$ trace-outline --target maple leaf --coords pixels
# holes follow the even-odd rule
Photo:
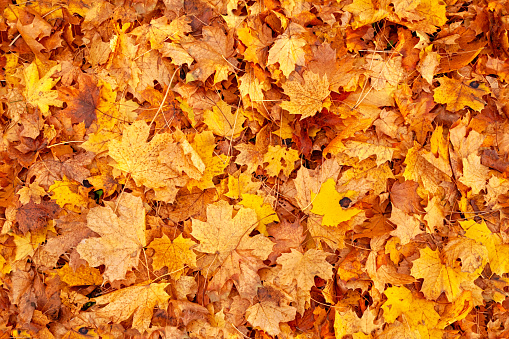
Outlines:
[[[354,29],[358,28],[365,25],[368,25],[381,20],[389,14],[386,8],[376,8],[374,4],[371,0],[354,0],[354,2],[344,7],[344,10],[349,12],[353,14],[355,20],[353,25]]]
[[[251,173],[245,172],[241,174],[239,170],[233,175],[229,175],[228,180],[228,192],[224,195],[233,199],[239,199],[242,194],[253,194],[258,191],[262,184],[261,182],[253,182]]]
[[[329,84],[326,75],[322,77],[319,75],[310,71],[306,71],[303,75],[303,84],[298,80],[288,80],[283,86],[286,95],[290,96],[290,101],[283,101],[280,107],[287,110],[292,114],[300,114],[302,119],[313,116],[324,107],[328,107],[329,103],[324,103],[324,100],[330,95]]]
[[[421,199],[417,193],[418,183],[412,180],[408,180],[401,183],[395,182],[391,189],[391,203],[396,207],[406,213],[415,213],[419,211],[420,203]]]
[[[248,23],[237,29],[237,34],[241,42],[246,46],[246,50],[244,52],[244,60],[264,65],[267,59],[268,51],[268,47],[273,41],[271,29],[266,24],[262,24],[261,20],[254,20],[252,26]]]
[[[57,65],[53,67],[41,78],[36,62],[33,62],[23,70],[23,74],[26,86],[24,94],[27,102],[28,103],[38,107],[45,117],[48,114],[50,105],[60,107],[62,107],[63,102],[57,99],[58,97],[58,92],[52,89],[60,79],[60,77],[54,77],[56,73],[61,70],[61,65]]]
[[[214,188],[215,186],[212,180],[214,177],[223,173],[225,168],[228,164],[228,157],[223,154],[217,155],[214,150],[215,148],[215,139],[211,131],[205,131],[196,135],[192,144],[191,144],[201,158],[205,167],[203,174],[200,180],[193,179],[189,181],[188,188],[195,186],[203,190],[210,188]]]
[[[155,50],[159,49],[163,47],[163,41],[170,37],[172,40],[177,41],[187,33],[191,31],[191,27],[189,25],[189,18],[183,17],[175,19],[168,23],[168,18],[164,16],[151,20],[149,24],[137,27],[130,33],[140,38],[149,39],[151,48]]]
[[[311,249],[303,253],[292,249],[290,253],[284,253],[277,259],[277,263],[282,266],[281,270],[278,275],[280,279],[281,284],[288,287],[295,288],[297,293],[301,293],[303,300],[299,300],[298,311],[302,314],[304,310],[304,304],[310,301],[310,289],[315,285],[314,277],[318,276],[323,279],[327,280],[332,278],[332,265],[325,260],[329,254],[321,250]]]
[[[137,185],[144,185],[150,188],[159,188],[169,190],[172,197],[168,200],[173,200],[176,193],[175,184],[183,186],[187,180],[182,177],[178,167],[172,167],[160,161],[160,154],[174,141],[170,133],[164,133],[155,135],[149,143],[148,140],[150,127],[143,121],[137,121],[131,125],[126,127],[121,141],[115,140],[111,140],[109,146],[109,155],[117,162],[114,167],[130,174]]]
[[[451,181],[450,176],[433,165],[428,159],[431,159],[430,153],[425,152],[416,142],[413,147],[409,150],[405,159],[405,163],[407,166],[403,174],[406,180],[412,180],[421,183],[425,189],[431,193],[439,193],[439,185],[443,182]]]
[[[205,26],[202,30],[202,40],[182,43],[183,48],[198,62],[188,74],[185,79],[189,82],[199,80],[204,82],[211,74],[215,72],[214,79],[214,84],[227,79],[229,73],[234,71],[236,62],[232,57],[234,54],[234,41],[231,34],[225,35],[223,31],[220,27],[210,26]]]
[[[389,220],[397,226],[396,230],[392,231],[390,234],[398,237],[403,245],[408,244],[414,237],[424,232],[420,228],[420,223],[418,219],[413,216],[410,216],[394,206],[391,213],[391,217]]]
[[[17,215],[17,219],[19,226],[19,230],[25,234],[30,231],[40,230],[46,227],[48,220],[53,218],[57,215],[60,210],[59,206],[53,202],[43,201],[39,204],[37,204],[32,201],[22,206],[18,210]]]
[[[472,194],[478,194],[482,190],[486,189],[486,183],[489,176],[489,168],[481,164],[481,158],[473,153],[466,158],[462,159],[463,163],[463,175],[459,179],[460,182],[472,188]]]
[[[145,234],[145,210],[141,198],[125,193],[120,196],[118,203],[117,215],[114,210],[115,205],[106,207],[96,207],[91,209],[87,216],[87,226],[92,230],[101,236],[98,238],[90,238],[82,240],[77,246],[77,250],[81,257],[87,261],[93,268],[103,264],[106,266],[104,277],[111,282],[124,278],[128,270],[138,265],[139,255],[142,249],[146,245]]]
[[[268,163],[268,165],[264,168],[269,176],[278,176],[282,170],[284,175],[289,176],[294,168],[294,164],[299,158],[298,151],[293,149],[288,149],[278,145],[274,146],[268,146],[268,149],[263,158],[263,162]]]
[[[357,141],[346,141],[345,143],[333,144],[332,143],[327,147],[329,152],[336,154],[342,152],[352,157],[358,157],[360,162],[361,161],[375,154],[377,159],[376,161],[378,167],[379,166],[387,161],[392,160],[395,148],[381,145],[377,145],[372,143],[368,143]]]
[[[349,309],[347,312],[343,313],[336,311],[335,316],[334,327],[336,338],[342,338],[346,335],[353,335],[354,338],[360,337],[361,339],[364,334],[369,334],[373,331],[382,327],[382,324],[376,325],[375,324],[376,315],[368,308],[364,312],[361,318],[358,318],[356,314],[353,310]]]
[[[168,301],[170,297],[164,290],[170,284],[166,283],[143,283],[141,284],[128,287],[95,298],[94,301],[99,305],[106,305],[105,307],[93,312],[94,315],[99,322],[106,323],[110,322],[119,323],[132,317],[132,327],[139,330],[142,334],[149,329],[154,311],[154,307],[158,306],[161,310],[168,308]]]
[[[375,90],[383,90],[387,86],[397,86],[401,81],[404,75],[403,71],[402,62],[402,56],[391,56],[388,60],[384,60],[379,54],[374,54],[373,56],[367,57],[367,62],[365,67],[368,67],[367,71],[372,74],[371,79],[371,84]]]
[[[384,311],[384,319],[389,323],[394,323],[399,316],[404,315],[405,322],[408,322],[412,329],[414,329],[426,337],[435,337],[433,336],[429,336],[437,326],[440,320],[440,315],[435,311],[433,302],[415,297],[410,290],[405,287],[400,287],[394,286],[386,289],[384,293],[387,297],[387,301],[381,306]]]
[[[342,195],[336,191],[334,179],[330,178],[326,182],[322,184],[320,191],[317,195],[313,193],[311,198],[313,205],[311,212],[325,216],[322,220],[322,225],[327,226],[337,226],[342,222],[350,220],[353,217],[361,212],[361,210],[354,208],[349,208],[343,209],[340,204],[340,200],[348,195],[349,192]]]
[[[295,319],[296,310],[295,308],[287,305],[278,305],[275,301],[262,301],[251,306],[246,311],[246,320],[250,322],[253,326],[261,329],[273,336],[275,336],[281,333],[280,327],[280,323],[289,321]]]
[[[60,276],[61,280],[70,286],[96,285],[100,285],[103,281],[102,275],[101,275],[99,270],[94,268],[83,265],[74,270],[66,263],[63,267],[57,270],[57,274]]]
[[[473,81],[467,84],[465,81],[453,79],[446,77],[437,78],[440,83],[440,86],[434,90],[434,98],[437,103],[447,104],[447,109],[451,111],[457,111],[462,109],[467,106],[476,111],[480,111],[485,107],[486,103],[482,98],[485,95],[490,93],[489,89],[485,84],[475,81]]]
[[[247,169],[246,172],[250,174],[256,171],[259,166],[263,166],[264,158],[269,146],[267,140],[263,135],[259,135],[256,140],[256,142],[254,145],[249,143],[245,144],[239,144],[235,146],[236,151],[237,150],[241,152],[236,158],[235,162],[240,165],[247,165]]]
[[[251,194],[242,194],[242,200],[238,203],[244,206],[244,207],[254,209],[257,215],[258,221],[257,229],[261,232],[260,233],[267,236],[268,234],[266,229],[267,225],[273,222],[279,222],[279,218],[274,210],[271,205],[264,203],[263,197],[257,195]]]
[[[71,208],[76,207],[86,207],[87,199],[81,194],[77,193],[80,187],[80,185],[72,181],[67,179],[64,174],[63,181],[55,181],[55,183],[49,187],[49,192],[53,194],[51,198],[56,201],[59,206],[63,208],[66,204],[70,204]]]
[[[258,225],[257,213],[251,208],[241,208],[232,219],[233,207],[223,200],[207,206],[207,223],[193,218],[191,235],[200,242],[196,249],[197,251],[210,254],[210,269],[220,268],[215,274],[209,288],[221,288],[230,279],[234,280],[240,293],[251,299],[256,295],[255,286],[261,280],[256,273],[258,269],[264,266],[261,261],[266,259],[272,250],[273,244],[269,239],[261,235],[249,237],[250,232]]]
[[[411,271],[412,276],[416,278],[424,278],[424,281],[421,290],[427,298],[436,300],[443,291],[450,302],[456,300],[463,290],[462,283],[467,282],[472,282],[471,278],[468,273],[462,272],[446,264],[443,264],[438,250],[434,251],[427,247],[420,250],[420,258],[414,261]]]
[[[45,195],[46,195],[46,191],[40,186],[35,182],[33,183],[32,183],[27,186],[23,187],[16,193],[20,196],[19,201],[24,205],[28,203],[29,203],[31,199],[35,204],[40,204],[41,202],[41,197]]]
[[[221,100],[214,105],[212,111],[207,109],[204,113],[204,121],[209,127],[211,131],[220,136],[223,136],[229,139],[237,138],[244,129],[243,124],[246,120],[240,108],[236,109],[236,111],[232,113],[232,107],[225,102]]]
[[[70,87],[60,87],[58,90],[58,98],[67,104],[68,107],[58,113],[64,117],[68,117],[73,124],[77,123],[84,122],[87,129],[97,117],[96,110],[98,108],[99,100],[99,89],[97,86],[97,80],[92,75],[84,74],[80,74],[78,77],[78,88]]]
[[[505,273],[509,272],[509,245],[503,243],[500,235],[492,233],[488,228],[485,222],[477,223],[473,220],[468,220],[460,222],[461,227],[466,231],[465,236],[477,242],[486,247],[488,254],[487,258],[493,273],[501,275]]]
[[[239,86],[239,90],[243,98],[244,97],[249,96],[249,99],[253,102],[263,101],[264,97],[263,91],[267,91],[270,90],[270,85],[265,82],[261,82],[256,76],[253,72],[246,72],[243,76],[239,78],[240,85]]]
[[[303,66],[305,63],[305,52],[303,48],[306,44],[305,39],[301,37],[306,31],[304,27],[293,22],[291,22],[285,32],[276,38],[274,45],[270,48],[268,58],[268,66],[279,62],[279,67],[285,76],[288,77],[291,72],[295,70],[296,65]]]
[[[183,269],[187,266],[196,267],[196,255],[191,249],[196,243],[190,239],[185,239],[180,235],[172,241],[164,234],[163,237],[154,239],[147,247],[154,249],[155,253],[153,258],[154,260],[152,265],[156,271],[164,267],[168,267],[168,271],[172,274],[172,276],[176,281],[183,273]]]

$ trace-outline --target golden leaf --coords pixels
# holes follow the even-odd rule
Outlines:
[[[135,196],[124,192],[119,198],[117,211],[118,215],[114,211],[115,205],[106,207],[96,207],[90,210],[87,216],[87,226],[95,232],[99,234],[100,238],[90,238],[82,240],[76,248],[81,257],[87,261],[93,268],[104,264],[106,267],[104,274],[105,279],[111,282],[124,278],[128,270],[138,265],[140,252],[146,244],[145,233],[145,211],[141,198]]]
[[[303,66],[305,63],[305,53],[303,48],[306,44],[306,41],[300,36],[306,32],[304,27],[292,22],[283,34],[277,37],[276,41],[269,51],[268,61],[267,64],[271,65],[279,62],[279,67],[285,76],[288,77],[291,72],[295,70],[296,65]]]
[[[464,81],[453,79],[446,77],[437,78],[440,83],[440,86],[434,90],[434,100],[439,103],[447,104],[447,109],[451,111],[458,111],[467,106],[476,111],[480,111],[485,107],[486,103],[482,98],[485,95],[490,93],[489,88],[484,84],[476,81],[472,81],[468,84]]]
[[[326,74],[322,77],[319,75],[310,71],[306,71],[303,76],[304,84],[297,80],[288,80],[283,86],[286,95],[290,96],[290,101],[283,101],[281,104],[281,108],[288,110],[291,114],[300,114],[302,119],[313,116],[324,107],[328,106],[328,104],[324,104],[324,100],[328,97],[330,93],[328,80]]]
[[[193,268],[196,267],[196,255],[191,248],[196,244],[193,240],[184,238],[180,235],[172,241],[164,234],[163,237],[154,239],[147,247],[154,249],[155,253],[153,259],[153,267],[156,271],[164,267],[168,267],[168,270],[173,279],[177,280],[184,272],[184,268],[188,266]]]
[[[148,284],[144,283],[138,285],[130,286],[96,298],[94,299],[97,304],[107,306],[93,312],[100,322],[106,323],[110,322],[119,323],[128,319],[133,315],[132,327],[139,330],[142,334],[149,329],[152,318],[154,307],[157,306],[161,309],[166,309],[168,306],[168,301],[170,297],[164,290],[169,284],[167,283],[156,283]]]
[[[313,205],[311,212],[325,216],[322,220],[322,225],[327,226],[337,226],[342,222],[350,220],[353,217],[361,212],[361,210],[354,208],[342,208],[339,201],[343,198],[348,196],[346,194],[354,192],[348,192],[342,195],[335,190],[335,180],[331,178],[321,185],[320,191],[316,196],[313,192],[311,198]]]

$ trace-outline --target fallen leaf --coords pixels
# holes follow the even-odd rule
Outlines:
[[[91,267],[96,267],[102,265],[107,266],[104,275],[105,279],[111,282],[125,278],[127,271],[138,265],[140,252],[146,244],[145,235],[145,210],[141,198],[125,193],[118,198],[117,207],[96,207],[90,210],[87,217],[87,226],[92,230],[101,236],[97,238],[90,238],[82,240],[77,246],[77,250],[81,257],[89,263]],[[118,216],[114,209],[117,209]]]

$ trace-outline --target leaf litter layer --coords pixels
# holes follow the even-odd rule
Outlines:
[[[508,29],[509,8],[505,1],[424,0],[266,1],[145,0],[141,1],[0,2],[0,226],[0,337],[69,338],[95,337],[184,338],[502,338],[509,337],[509,212]]]

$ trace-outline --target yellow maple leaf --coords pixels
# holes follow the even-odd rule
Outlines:
[[[154,239],[147,247],[154,249],[153,267],[156,271],[164,267],[168,267],[168,271],[170,272],[172,277],[176,280],[184,273],[184,268],[187,266],[192,267],[196,267],[196,255],[191,248],[196,244],[193,240],[184,238],[180,235],[172,241],[164,234],[163,237]]]
[[[465,236],[476,241],[487,248],[488,254],[487,258],[490,265],[491,271],[496,274],[501,275],[509,272],[509,245],[504,243],[500,235],[492,233],[488,228],[484,220],[480,223],[478,223],[473,220],[468,220],[460,222],[461,227],[466,231]]]
[[[100,285],[103,281],[102,275],[98,269],[84,265],[79,266],[76,270],[73,270],[67,262],[63,267],[57,270],[57,273],[60,277],[63,282],[70,286],[96,285]]]
[[[242,201],[238,203],[244,206],[244,207],[254,209],[257,215],[258,221],[257,229],[258,229],[262,235],[268,236],[266,226],[272,222],[279,222],[279,218],[274,210],[271,205],[264,203],[263,197],[253,194],[242,194]]]
[[[471,291],[464,291],[459,298],[455,300],[452,304],[447,306],[445,312],[441,316],[440,322],[438,323],[437,327],[444,328],[457,321],[466,318],[475,305],[474,305]]]
[[[249,95],[249,99],[253,102],[264,101],[264,95],[263,91],[266,91],[270,90],[270,85],[266,82],[261,82],[253,73],[255,72],[246,72],[243,76],[238,79],[240,84],[238,88],[243,98]]]
[[[281,284],[295,291],[299,296],[298,305],[297,309],[299,313],[303,314],[305,306],[310,300],[310,290],[315,284],[314,277],[318,276],[323,279],[327,280],[332,278],[332,265],[325,260],[329,254],[323,250],[311,249],[303,253],[291,248],[291,253],[284,253],[277,259],[277,263],[282,266],[281,270],[278,274]]]
[[[106,306],[93,312],[99,322],[105,324],[110,322],[119,323],[133,317],[132,323],[132,327],[140,331],[142,334],[149,329],[154,309],[156,305],[161,309],[166,309],[168,306],[168,301],[170,297],[164,290],[170,283],[153,283],[151,284],[143,283],[125,288],[98,297],[94,299],[97,305],[106,305]]]
[[[392,19],[408,27],[412,30],[416,30],[431,34],[437,30],[436,26],[440,27],[447,23],[446,8],[447,4],[441,0],[413,0],[404,2],[392,1],[391,3],[394,7],[395,16],[391,16]]]
[[[459,238],[451,239],[444,248],[444,250],[447,260],[450,265],[458,265],[457,259],[461,259],[461,272],[473,273],[480,275],[485,266],[488,261],[489,253],[486,247],[482,244],[473,239],[462,237]]]
[[[68,203],[72,208],[77,207],[86,207],[87,203],[87,199],[81,194],[80,195],[78,189],[82,186],[79,184],[71,180],[67,179],[65,175],[61,181],[55,181],[55,183],[49,187],[49,192],[52,193],[51,199],[55,200],[58,205],[63,208]]]
[[[471,187],[473,194],[478,194],[480,191],[485,189],[487,180],[488,180],[489,168],[481,164],[481,157],[472,152],[466,159],[464,158],[462,159],[463,165],[463,175],[459,179],[459,181],[467,186]]]
[[[175,141],[171,133],[156,134],[148,143],[150,128],[144,121],[136,121],[131,125],[126,127],[121,140],[111,140],[109,144],[109,154],[116,162],[113,167],[128,173],[138,185],[142,185],[156,190],[156,196],[160,200],[172,202],[177,192],[177,186],[182,187],[188,182],[189,177],[182,174],[182,171],[192,173],[200,178],[200,170],[195,168],[195,165],[203,169],[203,165],[198,160],[193,148],[183,142],[179,145],[175,145]]]
[[[211,131],[205,131],[196,135],[191,146],[197,153],[201,159],[204,165],[204,169],[202,177],[199,180],[191,179],[188,184],[188,190],[195,186],[203,190],[210,188],[214,188],[216,184],[211,180],[216,176],[222,174],[228,164],[229,157],[222,154],[219,155],[214,152],[215,147],[216,147],[214,135]]]
[[[332,144],[332,143],[327,147],[328,151],[334,154],[337,154],[341,152],[346,154],[352,157],[358,157],[360,162],[361,161],[373,155],[376,155],[376,163],[378,167],[385,162],[392,160],[393,154],[396,149],[394,148],[382,145],[377,145],[372,143],[350,140],[344,143]]]
[[[236,163],[242,166],[246,164],[247,168],[246,173],[250,174],[256,171],[259,166],[263,166],[264,157],[267,152],[268,148],[268,139],[259,134],[256,139],[256,144],[247,143],[243,144],[238,144],[235,149],[241,152],[236,157],[235,163]]]
[[[376,314],[368,307],[364,312],[360,319],[355,312],[351,309],[343,313],[336,310],[334,325],[334,327],[336,338],[342,338],[346,335],[352,335],[354,339],[371,338],[370,333],[382,327],[382,324],[375,325]]]
[[[29,203],[31,199],[34,203],[39,204],[41,203],[41,197],[45,195],[46,195],[46,191],[40,186],[39,186],[37,182],[34,182],[20,189],[17,193],[20,197],[19,200],[23,205]]]
[[[238,211],[236,215],[232,219],[233,207],[223,200],[207,206],[207,223],[197,219],[192,219],[192,236],[201,243],[195,248],[198,251],[217,255],[217,261],[220,263],[230,256],[232,251],[236,249],[243,238],[247,238],[252,230],[257,227],[258,221],[256,213],[253,209],[247,208],[243,208]]]
[[[246,46],[246,50],[244,52],[244,60],[264,65],[267,57],[267,51],[266,47],[272,43],[272,33],[269,27],[258,20],[253,23],[254,28],[246,25],[243,27],[237,29],[237,34],[240,41]]]
[[[333,178],[331,178],[321,185],[320,193],[316,194],[312,193],[312,197],[313,207],[310,212],[324,216],[322,220],[322,225],[327,226],[337,226],[342,222],[350,220],[353,217],[361,212],[361,210],[354,208],[349,208],[343,209],[340,204],[340,200],[345,197],[347,197],[347,194],[341,194],[337,192],[335,186],[336,184]]]
[[[490,93],[489,88],[483,83],[475,81],[472,81],[468,83],[463,80],[457,80],[446,77],[437,78],[441,85],[434,90],[434,100],[438,103],[447,104],[447,110],[454,111],[458,111],[467,106],[476,111],[480,111],[485,107],[486,103],[482,98],[485,95]]]
[[[246,119],[242,113],[242,109],[238,108],[232,113],[232,107],[222,100],[221,100],[213,106],[212,110],[205,110],[204,115],[204,121],[212,132],[217,135],[232,139],[239,137],[241,133],[244,129],[243,124]]]
[[[136,28],[130,33],[140,38],[144,38],[149,40],[152,49],[159,49],[163,47],[163,42],[169,37],[174,41],[178,41],[187,33],[191,31],[191,27],[189,25],[189,18],[183,16],[169,22],[167,16],[163,16],[156,19],[152,19],[149,24],[145,24]]]
[[[27,103],[39,107],[44,116],[48,115],[50,105],[59,107],[63,107],[63,102],[58,99],[58,92],[55,90],[51,90],[61,78],[59,77],[54,77],[54,74],[61,71],[61,65],[59,64],[53,67],[42,77],[41,77],[35,61],[23,70],[23,74],[25,81],[25,89],[24,93]]]
[[[402,56],[391,56],[387,59],[385,59],[379,54],[376,54],[366,57],[366,63],[365,67],[371,76],[371,86],[376,90],[382,90],[389,85],[393,87],[397,86],[403,78],[404,74],[404,70],[402,66]]]
[[[300,114],[302,119],[313,116],[324,107],[330,106],[330,102],[325,104],[324,101],[330,94],[329,85],[326,75],[322,76],[310,71],[306,71],[303,75],[304,82],[302,83],[298,80],[289,80],[282,86],[286,95],[290,96],[290,101],[283,101],[281,104],[281,108],[285,109],[292,114]]]
[[[273,336],[280,334],[280,323],[290,321],[294,319],[296,314],[296,310],[294,307],[286,305],[280,305],[276,301],[268,300],[264,300],[249,307],[246,311],[246,320],[256,328],[258,328]]]
[[[140,252],[146,244],[145,231],[145,211],[141,198],[135,196],[131,194],[125,193],[119,197],[117,212],[118,216],[115,212],[115,203],[110,207],[96,207],[91,209],[87,216],[87,226],[101,236],[97,238],[90,238],[82,240],[77,246],[77,250],[81,257],[87,261],[93,268],[104,264],[106,267],[104,274],[105,279],[111,282],[124,278],[128,270],[138,265]]]
[[[213,276],[208,285],[208,289],[219,290],[231,288],[231,284],[227,286],[227,282],[233,280],[240,295],[251,300],[256,296],[256,291],[261,281],[257,273],[259,268],[264,267],[263,260],[267,259],[272,250],[274,243],[264,236],[260,234],[250,237],[251,232],[258,224],[256,212],[249,208],[241,208],[232,219],[233,206],[222,200],[216,203],[207,206],[207,223],[196,219],[192,219],[192,236],[201,242],[195,250],[209,254],[201,260]]]
[[[344,10],[353,14],[354,19],[353,28],[356,29],[362,26],[371,24],[375,22],[379,21],[386,17],[389,13],[386,7],[377,8],[371,0],[355,0],[350,4],[343,8]]]
[[[386,289],[384,293],[388,298],[382,306],[385,321],[389,323],[394,323],[399,316],[404,315],[405,322],[414,330],[418,331],[423,337],[430,338],[435,338],[435,336],[429,336],[429,332],[433,332],[435,331],[440,320],[440,316],[435,310],[435,303],[415,296],[405,287],[393,286]],[[442,338],[440,336],[436,338]]]
[[[424,189],[431,193],[435,194],[440,191],[440,184],[443,182],[451,182],[450,176],[445,173],[428,161],[429,157],[426,151],[421,149],[420,145],[414,142],[414,146],[407,153],[404,163],[407,165],[403,174],[406,180],[411,180],[421,183]]]
[[[432,83],[435,74],[440,63],[440,53],[432,51],[433,47],[433,43],[428,46],[420,52],[420,61],[417,67],[417,69],[421,74],[424,79],[430,84]]]
[[[230,174],[228,178],[228,191],[224,196],[234,199],[239,199],[243,193],[250,194],[254,194],[261,187],[262,183],[258,181],[253,182],[251,172],[246,172],[240,173],[240,170],[232,175]]]
[[[411,271],[411,275],[418,279],[423,277],[424,279],[421,290],[428,299],[436,300],[442,292],[444,292],[448,300],[452,302],[461,294],[462,290],[461,283],[464,281],[468,281],[472,280],[468,273],[462,272],[448,265],[443,264],[438,250],[434,251],[427,247],[420,250],[420,258],[414,261]]]
[[[194,68],[187,74],[186,79],[187,82],[198,80],[205,82],[210,75],[215,72],[214,79],[214,84],[227,79],[229,74],[235,70],[234,66],[235,60],[230,60],[234,53],[234,40],[231,34],[225,35],[223,31],[220,27],[212,26],[205,26],[202,30],[202,40],[181,42],[182,46],[197,62]]]
[[[302,26],[292,22],[283,34],[277,37],[276,41],[269,51],[268,61],[267,64],[271,65],[279,62],[279,67],[285,76],[288,77],[292,71],[294,71],[296,65],[303,66],[305,65],[305,52],[303,48],[307,43],[305,39],[301,37],[307,31]]]
[[[295,161],[299,160],[299,151],[292,149],[288,149],[279,145],[274,146],[269,146],[267,151],[264,155],[263,162],[268,164],[265,168],[269,176],[278,176],[282,170],[284,175],[289,176],[293,170],[295,165]]]

